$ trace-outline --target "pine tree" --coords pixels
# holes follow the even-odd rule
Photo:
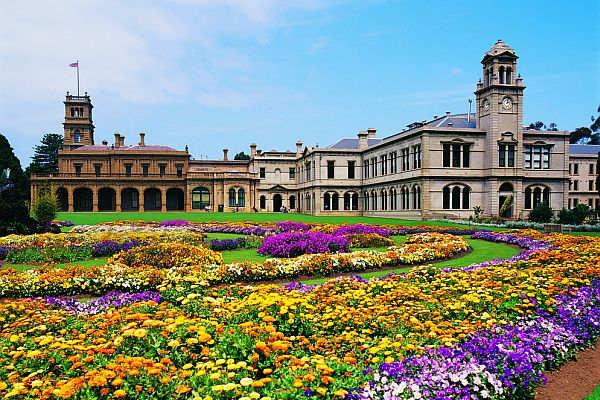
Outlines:
[[[61,148],[63,144],[63,139],[62,135],[56,134],[45,134],[42,138],[40,144],[35,146],[31,164],[28,170],[31,173],[45,174],[58,173],[58,152]]]

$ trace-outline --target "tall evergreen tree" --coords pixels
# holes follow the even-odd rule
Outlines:
[[[42,138],[40,144],[35,146],[31,164],[27,171],[30,173],[34,173],[49,174],[58,172],[58,152],[63,144],[63,139],[62,135],[56,134],[45,134]]]
[[[19,161],[15,155],[7,139],[4,135],[0,134],[0,170],[3,182],[0,183],[0,235],[6,234],[8,229],[14,229],[18,232],[23,232],[27,231],[27,227],[31,225],[31,220],[28,209],[26,205],[27,198],[25,197],[28,192],[29,183],[27,177],[23,172]],[[5,171],[10,170],[7,176]]]
[[[234,160],[249,160],[250,158],[250,156],[246,154],[243,151],[238,153],[234,156]]]

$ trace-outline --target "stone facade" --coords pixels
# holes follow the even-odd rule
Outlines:
[[[580,154],[570,154],[568,131],[540,131],[523,128],[523,80],[517,72],[517,56],[514,50],[499,40],[482,58],[482,79],[476,84],[474,113],[440,115],[430,120],[411,123],[401,132],[379,139],[374,128],[359,132],[357,137],[342,139],[328,147],[308,147],[298,140],[295,151],[260,151],[255,143],[250,145],[250,160],[229,160],[226,148],[222,160],[192,160],[187,149],[180,151],[167,146],[146,145],[144,132],[136,145],[125,145],[125,138],[117,132],[113,144],[95,145],[90,96],[67,96],[65,101],[64,146],[59,155],[59,173],[49,177],[36,176],[32,178],[32,204],[42,187],[50,184],[57,193],[63,209],[71,211],[109,211],[146,210],[278,212],[282,209],[316,215],[363,215],[411,218],[465,218],[473,214],[473,206],[480,206],[485,214],[513,218],[526,218],[530,210],[542,202],[548,202],[555,211],[579,201],[598,207],[598,195],[587,188],[596,171],[588,168],[595,160],[591,150]],[[577,175],[573,164],[580,164]]]

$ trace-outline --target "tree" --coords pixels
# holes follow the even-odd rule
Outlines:
[[[2,178],[3,182],[0,182],[0,236],[12,230],[16,232],[27,232],[32,223],[26,203],[29,184],[27,177],[22,171],[20,162],[14,154],[13,150],[5,136],[0,133],[0,171],[2,171]]]
[[[547,130],[550,131],[558,131],[558,127],[556,123],[553,122],[549,124]]]
[[[33,212],[37,221],[42,224],[48,224],[55,219],[58,207],[58,201],[55,195],[49,190],[41,194],[41,196],[35,201],[34,209]]]
[[[40,144],[34,147],[34,156],[32,157],[32,161],[28,170],[29,173],[49,174],[58,172],[58,152],[61,148],[63,144],[63,139],[62,135],[56,134],[45,134],[42,138]]]
[[[598,111],[599,115],[595,117],[593,116],[591,117],[592,121],[592,126],[591,124],[590,129],[594,132],[599,132],[600,130],[600,106],[598,106],[597,113]]]
[[[250,156],[246,154],[243,151],[238,153],[234,156],[234,160],[250,160]]]
[[[528,218],[532,222],[545,223],[550,222],[553,216],[553,212],[549,205],[543,202],[542,202],[531,211]]]
[[[536,121],[538,122],[532,123],[528,126],[529,129],[538,130],[546,129],[546,125],[541,121]]]

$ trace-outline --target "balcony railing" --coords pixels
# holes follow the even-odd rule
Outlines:
[[[89,173],[85,173],[83,172],[79,174],[73,172],[71,173],[66,173],[44,174],[37,173],[32,175],[33,178],[58,178],[91,179],[89,178],[96,179],[98,178],[103,179],[184,179],[187,174],[159,174],[161,173],[153,174],[133,173],[129,174],[123,173],[104,173],[96,174],[95,172]]]

